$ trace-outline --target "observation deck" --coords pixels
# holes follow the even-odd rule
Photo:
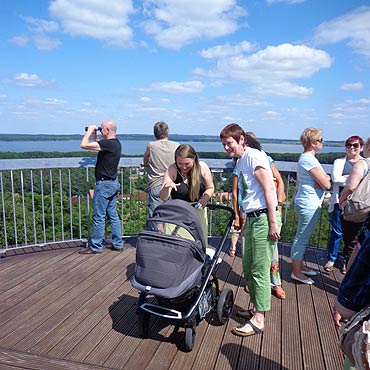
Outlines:
[[[320,221],[316,235],[305,255],[307,265],[318,272],[313,286],[296,283],[290,279],[290,239],[294,232],[292,210],[289,204],[292,194],[290,176],[294,179],[294,171],[289,164],[277,163],[286,176],[288,201],[284,210],[286,234],[279,245],[280,257],[280,271],[287,298],[281,301],[271,296],[271,311],[266,313],[265,333],[243,339],[230,333],[231,328],[244,322],[235,314],[239,309],[248,307],[249,295],[243,291],[242,264],[239,250],[235,258],[228,255],[229,240],[225,243],[217,273],[222,287],[229,287],[234,291],[235,300],[231,316],[226,325],[220,326],[213,311],[197,326],[194,348],[191,352],[183,352],[184,329],[178,329],[159,318],[152,318],[148,335],[144,340],[138,336],[136,313],[138,293],[129,283],[135,267],[135,246],[137,235],[145,221],[146,205],[138,196],[143,175],[138,158],[121,162],[120,177],[122,188],[119,209],[124,235],[124,249],[121,254],[107,249],[100,255],[79,255],[78,251],[85,246],[90,230],[89,226],[91,201],[89,191],[93,186],[91,176],[94,162],[90,159],[40,160],[0,162],[1,221],[0,278],[0,370],[33,370],[142,369],[249,370],[337,370],[343,368],[343,356],[338,345],[338,333],[332,320],[332,307],[342,275],[336,268],[329,274],[322,269],[326,259],[325,238],[328,232]],[[211,162],[207,161],[212,169],[217,192],[224,190],[227,185],[228,161]],[[216,246],[220,239],[219,214],[210,215],[209,244]],[[324,208],[321,221],[326,217]]]

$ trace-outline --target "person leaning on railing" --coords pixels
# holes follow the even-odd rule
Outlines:
[[[316,275],[316,272],[306,267],[303,262],[303,257],[306,246],[317,222],[324,197],[325,191],[330,189],[331,185],[330,180],[330,176],[326,174],[321,165],[315,156],[317,152],[322,149],[323,145],[322,130],[315,128],[306,128],[302,134],[300,140],[304,150],[299,159],[297,165],[297,190],[294,199],[295,208],[298,214],[298,226],[291,250],[292,268],[291,279],[306,284],[313,284],[314,282],[311,277]]]
[[[156,141],[152,141],[148,143],[144,155],[142,165],[147,167],[147,192],[148,196],[147,205],[147,218],[151,218],[154,210],[162,202],[160,198],[160,192],[162,185],[164,174],[168,167],[173,163],[175,151],[180,144],[176,142],[169,140],[169,131],[167,123],[162,121],[155,123],[153,130]]]

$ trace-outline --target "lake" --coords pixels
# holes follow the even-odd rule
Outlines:
[[[64,141],[0,141],[0,152],[30,152],[34,151],[51,152],[69,152],[78,151],[85,152],[79,147],[80,143],[80,140],[68,140]],[[302,152],[302,147],[300,144],[288,143],[264,143],[263,148],[266,152],[273,153],[298,153]],[[125,141],[122,141],[122,153],[128,155],[142,155],[145,151],[148,141],[134,141],[129,140]],[[199,152],[223,152],[223,148],[220,142],[185,142],[183,143],[191,145]],[[324,153],[333,152],[345,152],[344,147],[332,146],[328,146],[324,145],[322,152]]]

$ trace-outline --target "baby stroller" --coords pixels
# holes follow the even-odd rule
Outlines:
[[[219,323],[224,324],[230,316],[234,298],[232,289],[227,288],[220,291],[219,284],[216,274],[216,265],[222,261],[219,257],[234,218],[234,212],[231,208],[220,205],[208,205],[209,209],[214,210],[219,209],[230,213],[226,228],[216,250],[208,248],[204,236],[200,219],[192,205],[181,200],[168,200],[154,210],[153,217],[148,220],[146,229],[139,233],[136,248],[136,266],[135,273],[131,281],[133,287],[139,290],[140,294],[138,302],[137,315],[139,335],[145,337],[149,330],[151,315],[168,319],[175,327],[185,327],[185,351],[191,351],[193,347],[197,324],[212,310],[216,310]]]

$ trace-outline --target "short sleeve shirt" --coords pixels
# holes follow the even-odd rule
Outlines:
[[[254,177],[254,172],[257,167],[261,167],[266,170],[271,178],[271,182],[273,182],[273,177],[270,165],[269,164],[266,153],[257,149],[247,147],[246,151],[238,161],[236,165],[238,176],[238,189],[241,199],[243,211],[247,212],[252,212],[259,209],[267,208],[264,191],[258,180]]]
[[[311,154],[307,153],[303,153],[300,157],[297,164],[297,191],[295,196],[294,201],[297,206],[313,209],[321,206],[323,200],[324,194],[324,190],[319,188],[315,188],[315,182],[309,171],[317,167],[323,168],[316,157]]]

